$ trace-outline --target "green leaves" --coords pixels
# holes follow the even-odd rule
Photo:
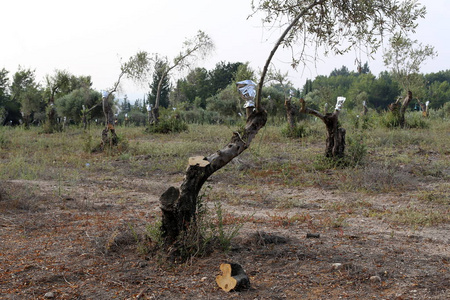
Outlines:
[[[381,45],[382,37],[396,29],[406,32],[412,31],[416,28],[418,19],[424,17],[426,10],[415,0],[405,0],[400,2],[396,0],[364,0],[352,1],[330,0],[287,1],[275,0],[266,1],[253,2],[254,12],[263,12],[265,16],[263,22],[272,26],[277,23],[282,24],[289,23],[300,16],[295,25],[282,43],[285,46],[294,47],[299,44],[302,50],[298,57],[294,57],[294,66],[307,58],[305,47],[309,46],[317,52],[319,47],[323,47],[325,52],[331,52],[337,54],[343,54],[356,47],[364,46],[370,53],[377,50]]]

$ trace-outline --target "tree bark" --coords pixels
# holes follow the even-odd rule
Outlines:
[[[398,125],[403,128],[404,128],[406,124],[405,119],[405,113],[407,108],[409,104],[412,99],[412,92],[408,91],[407,95],[402,102],[400,97],[396,102],[389,104],[387,108],[391,111],[394,116],[398,121]]]
[[[114,122],[114,115],[112,107],[112,102],[108,100],[109,96],[105,98],[104,97],[102,101],[104,114],[105,116],[105,127],[102,132],[102,138],[101,149],[104,150],[106,145],[109,145],[110,147],[115,146],[118,144],[118,137],[115,131]]]
[[[292,102],[290,98],[286,98],[285,101],[284,105],[286,110],[287,121],[289,126],[291,129],[294,128],[296,123],[295,118],[295,110],[292,104]]]
[[[152,112],[152,123],[156,125],[158,124],[159,120],[159,104],[156,108],[156,106],[152,109],[151,114]]]
[[[226,165],[235,157],[239,155],[249,147],[251,142],[260,129],[264,126],[267,120],[267,114],[264,110],[259,112],[253,111],[247,120],[246,125],[242,133],[234,132],[230,142],[222,149],[206,157],[200,157],[191,158],[183,181],[180,188],[170,187],[160,198],[162,214],[162,224],[161,229],[167,245],[173,244],[177,239],[180,233],[188,228],[191,222],[195,221],[195,215],[197,207],[197,201],[198,195],[203,185],[212,174]]]
[[[302,97],[300,100],[301,105],[300,112],[313,115],[319,118],[323,121],[325,125],[327,130],[327,134],[325,156],[331,158],[341,158],[344,156],[345,146],[345,136],[346,132],[344,128],[340,127],[338,122],[339,110],[336,110],[332,113],[321,114],[321,113],[315,110],[307,108],[305,102]]]
[[[52,102],[48,105],[47,110],[47,118],[45,126],[44,126],[46,134],[47,133],[53,133],[56,129],[57,125],[56,114],[56,110],[54,104],[54,102]]]

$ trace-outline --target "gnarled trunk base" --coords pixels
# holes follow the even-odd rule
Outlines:
[[[344,155],[345,145],[345,141],[346,129],[339,127],[338,118],[338,114],[333,114],[327,113],[323,120],[325,124],[327,129],[327,133],[326,146],[325,156],[331,158],[342,158]]]
[[[338,117],[339,115],[339,110],[337,109],[332,113],[321,114],[321,113],[315,110],[307,108],[303,97],[300,101],[301,105],[300,112],[313,115],[319,118],[323,121],[325,125],[327,130],[327,134],[325,156],[331,158],[340,158],[344,157],[345,145],[345,138],[346,132],[344,128],[339,127]]]

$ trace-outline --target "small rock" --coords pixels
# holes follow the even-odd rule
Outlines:
[[[320,238],[320,234],[316,233],[307,233],[306,236],[306,238]]]
[[[368,279],[373,283],[376,283],[381,282],[381,278],[378,276],[372,276]]]
[[[54,292],[47,292],[44,296],[44,298],[48,299],[52,299],[56,297],[55,296]]]
[[[138,264],[138,265],[140,268],[144,268],[144,267],[148,266],[148,263],[145,261],[140,261]]]
[[[343,268],[343,264],[341,263],[333,263],[332,266],[332,270],[339,270]]]

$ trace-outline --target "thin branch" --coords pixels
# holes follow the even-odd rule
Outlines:
[[[264,83],[264,80],[269,68],[270,63],[278,48],[284,40],[289,32],[294,26],[309,10],[315,6],[324,2],[324,0],[316,1],[311,4],[300,12],[289,25],[282,34],[276,43],[269,55],[268,59],[267,59],[262,72],[260,81],[258,85],[256,99],[255,103],[256,107],[256,111],[259,112],[262,110],[261,103],[262,91],[262,87]]]

